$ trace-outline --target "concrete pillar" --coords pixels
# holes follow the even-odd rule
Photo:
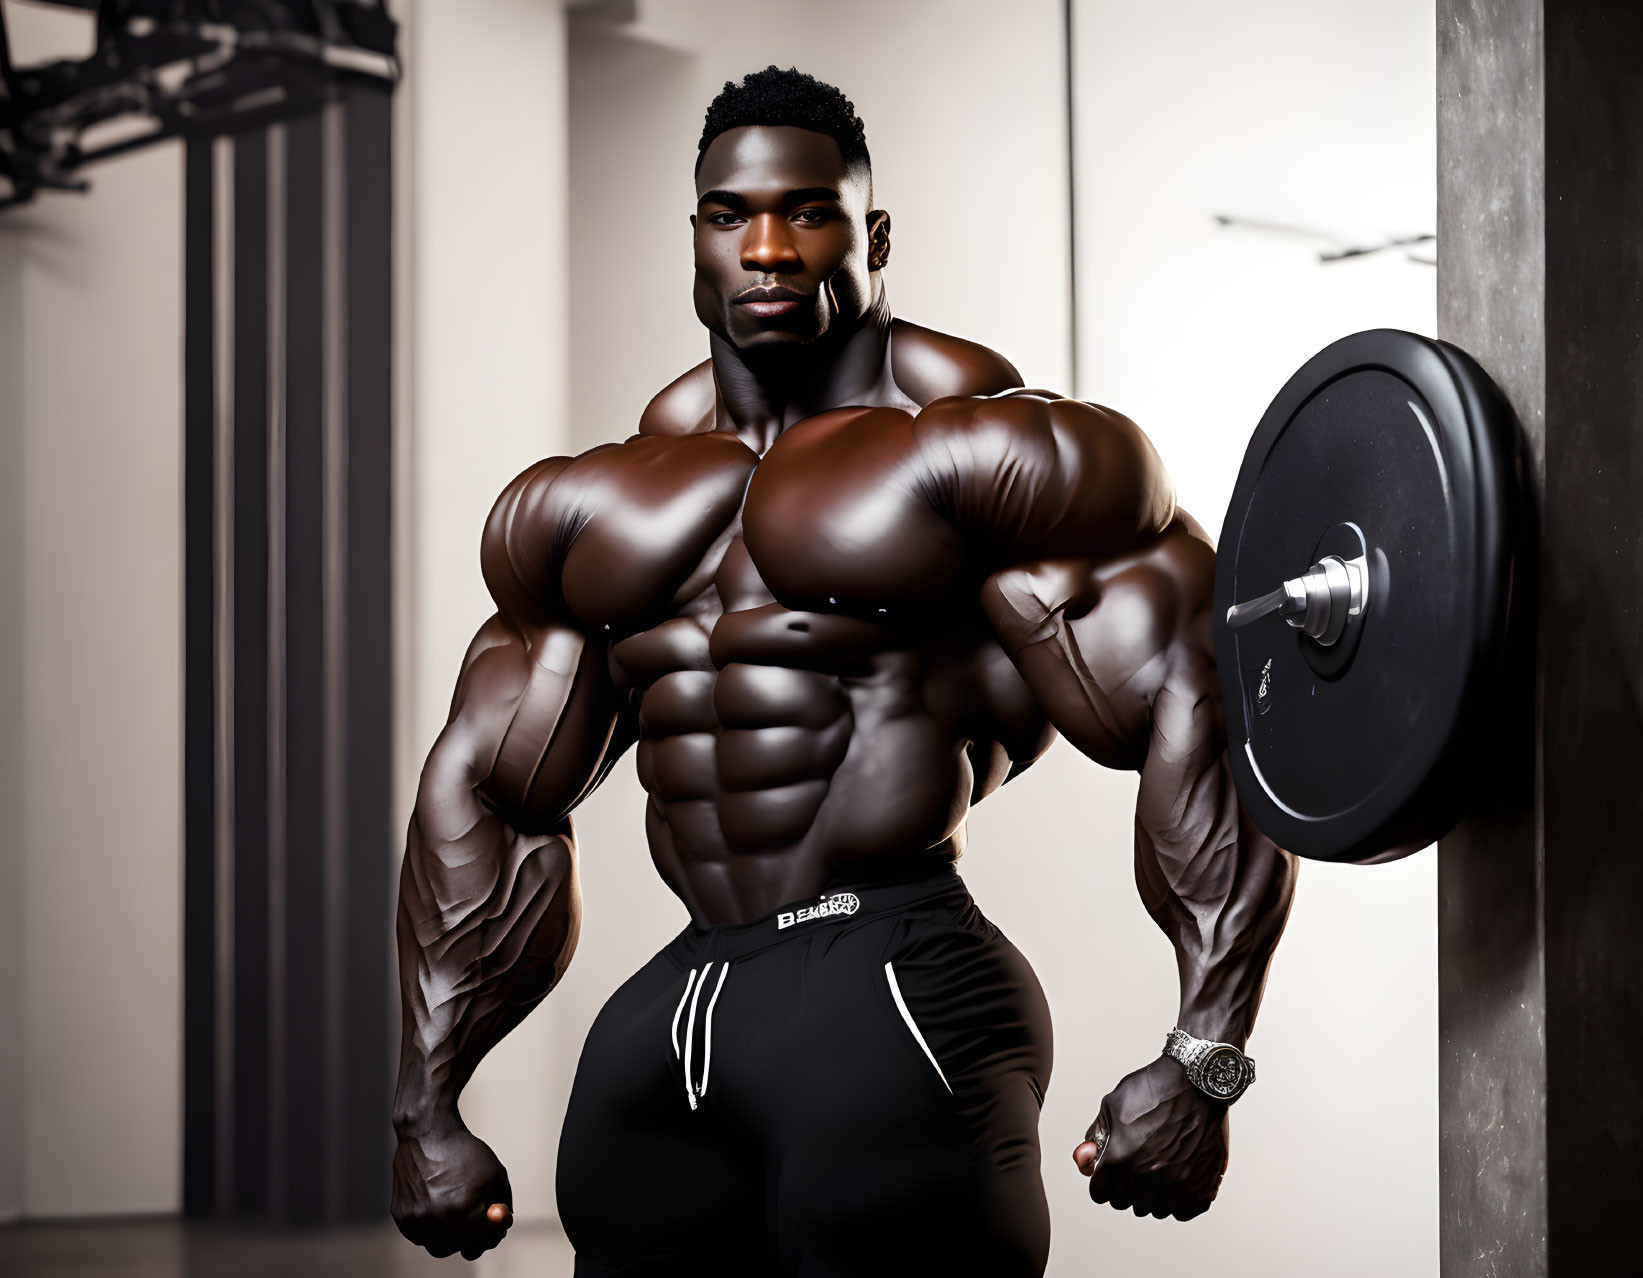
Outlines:
[[[1643,129],[1643,11],[1631,0],[1439,0],[1439,334],[1471,351],[1507,392],[1522,422],[1539,521],[1538,661],[1517,708],[1516,764],[1502,774],[1497,807],[1440,844],[1441,1250],[1445,1278],[1631,1273],[1643,1242],[1643,1217],[1634,1208],[1643,1183],[1643,1106],[1638,1102],[1635,1052],[1643,1023],[1643,784],[1643,632],[1638,605],[1643,569],[1637,514],[1643,471]]]

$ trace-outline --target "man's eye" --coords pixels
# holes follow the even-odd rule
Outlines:
[[[828,219],[826,214],[822,209],[808,208],[799,210],[793,215],[793,220],[809,224],[815,224],[823,222]]]
[[[742,219],[733,212],[723,211],[709,215],[708,221],[712,224],[720,226],[732,226],[740,224]]]

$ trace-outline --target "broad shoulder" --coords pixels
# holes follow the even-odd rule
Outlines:
[[[898,387],[918,404],[927,404],[936,399],[951,396],[991,396],[1023,385],[1020,374],[1006,358],[982,345],[898,319],[891,325],[891,372]]]
[[[677,378],[651,399],[640,418],[638,433],[643,436],[670,436],[702,434],[713,430],[715,423],[716,390],[711,359],[704,361]]]
[[[551,457],[528,468],[507,487],[493,508],[482,542],[481,559],[485,580],[502,613],[522,624],[558,619],[592,629],[613,625],[634,626],[667,606],[735,516],[758,457],[732,434],[710,432],[676,436],[634,436],[623,442],[600,445],[574,457]]]
[[[636,434],[620,442],[601,444],[575,456],[548,458],[527,469],[511,483],[499,499],[495,511],[539,529],[552,528],[562,537],[570,530],[579,531],[591,520],[668,507],[688,491],[700,496],[704,487],[735,497],[759,458],[739,438],[725,431],[655,435]]]
[[[987,397],[947,397],[930,404],[910,423],[920,464],[933,480],[938,505],[957,525],[988,529],[998,552],[1018,563],[1033,557],[1094,553],[1106,558],[1163,531],[1175,513],[1174,489],[1157,451],[1136,424],[1114,410],[1041,391],[1018,390]]]

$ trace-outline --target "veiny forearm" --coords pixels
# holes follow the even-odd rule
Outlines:
[[[1143,903],[1176,949],[1181,991],[1178,1026],[1196,1036],[1244,1045],[1251,1032],[1273,954],[1288,916],[1296,878],[1295,859],[1260,834],[1239,807],[1220,731],[1214,671],[1201,656],[1179,657],[1154,700],[1150,748],[1142,772],[1136,819],[1135,872]]]
[[[1136,826],[1136,876],[1145,905],[1177,951],[1182,993],[1179,1026],[1192,1034],[1243,1045],[1252,1025],[1274,949],[1287,919],[1296,875],[1294,859],[1267,841],[1240,810],[1228,765],[1208,620],[1215,556],[1202,530],[1181,514],[1166,535],[1142,552],[1102,564],[1062,559],[1029,564],[990,579],[981,599],[1005,646],[1061,732],[1088,756],[1114,766],[1141,766]]]
[[[397,927],[404,1020],[395,1119],[402,1136],[455,1117],[457,1096],[486,1052],[510,1031],[562,977],[576,945],[580,914],[573,834],[568,819],[560,832],[523,836],[469,798],[478,818],[455,838],[432,832],[421,806],[413,820],[402,875]]]

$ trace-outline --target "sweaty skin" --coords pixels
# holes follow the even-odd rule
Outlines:
[[[403,1233],[436,1254],[478,1255],[506,1234],[512,1195],[500,1162],[460,1121],[456,1099],[481,1057],[558,982],[576,945],[579,905],[571,811],[634,742],[652,860],[701,926],[749,920],[838,880],[961,855],[968,807],[1031,764],[1060,732],[1098,763],[1140,770],[1135,871],[1145,905],[1177,950],[1182,995],[1177,1024],[1195,1035],[1244,1045],[1293,893],[1294,863],[1242,817],[1228,771],[1208,620],[1215,553],[1201,528],[1180,510],[1154,449],[1132,422],[1109,410],[1028,389],[998,354],[890,317],[880,273],[889,257],[889,216],[872,208],[869,175],[846,166],[832,138],[793,127],[750,127],[721,134],[703,158],[694,226],[697,313],[710,333],[711,358],[657,395],[628,441],[536,463],[502,493],[482,537],[482,569],[497,606],[465,656],[449,719],[422,774],[404,862],[398,927],[404,1019],[392,1209]],[[1208,1209],[1227,1161],[1227,1109],[1193,1090],[1177,1063],[1161,1057],[1118,1083],[1074,1157],[1086,1175],[1103,1140],[1091,1196],[1140,1213],[1188,1218]],[[1112,979],[1091,930],[1092,988]]]

